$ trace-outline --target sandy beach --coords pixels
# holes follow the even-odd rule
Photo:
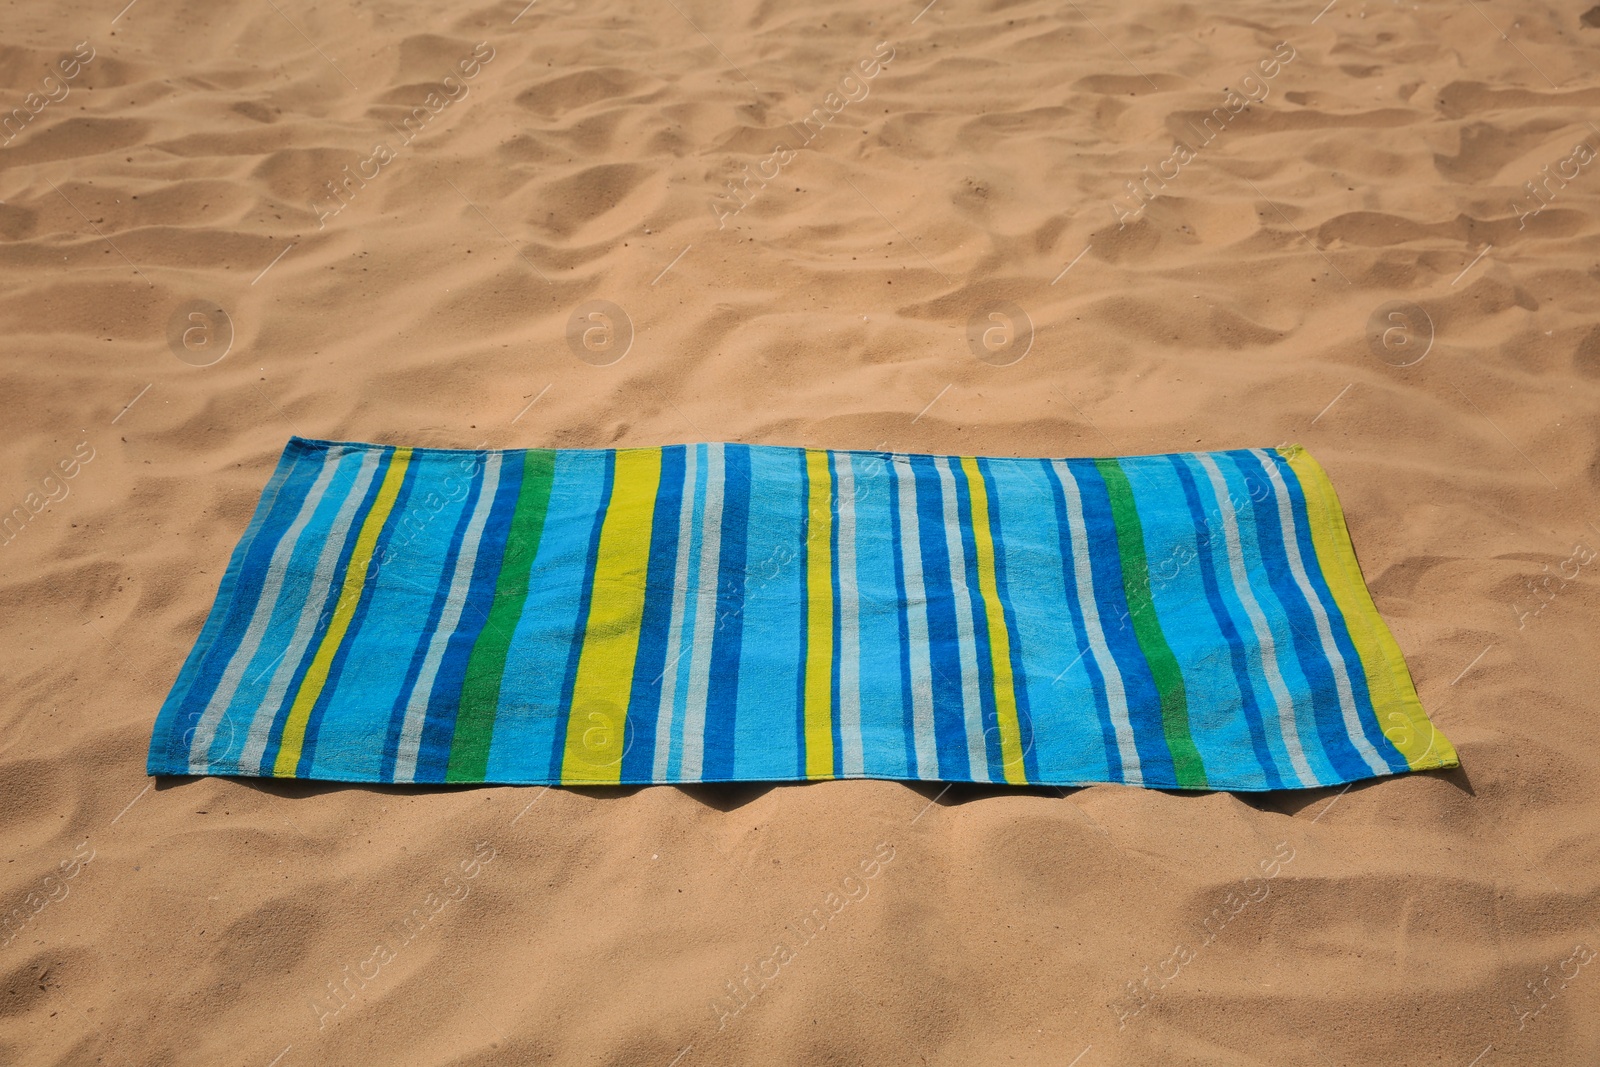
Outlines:
[[[1136,1064],[1491,1067],[1600,1064],[1600,626],[1600,10],[1581,3],[1039,3],[769,4],[738,0],[188,4],[66,1],[9,5],[0,42],[0,902],[0,1064],[204,1065]],[[1338,486],[1366,579],[1462,769],[1302,793],[1181,795],[1112,785],[1062,791],[840,782],[792,786],[436,789],[145,777],[149,731],[289,435],[437,447],[611,447],[718,441],[997,456],[1091,456],[1304,444]]]

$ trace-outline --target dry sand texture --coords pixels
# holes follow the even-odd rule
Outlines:
[[[451,4],[34,0],[0,15],[0,412],[0,506],[13,516],[0,555],[0,874],[0,1061],[9,1064],[964,1064],[1561,1065],[1600,1062],[1600,759],[1595,752],[1600,538],[1600,29],[1586,2],[1070,2],[757,3],[745,0]],[[1304,442],[1336,479],[1374,592],[1464,770],[1313,794],[1177,796],[1106,786],[1064,795],[848,782],[779,788],[431,791],[143,777],[147,734],[283,441],[290,434],[426,445],[605,446],[712,440],[1008,455],[1116,454]]]

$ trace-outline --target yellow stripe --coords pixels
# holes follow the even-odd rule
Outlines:
[[[807,778],[832,778],[834,760],[832,730],[833,597],[831,535],[832,519],[832,479],[826,452],[807,450],[806,459],[809,487],[807,545],[807,646],[805,668],[804,708],[805,764]]]
[[[1298,478],[1305,496],[1314,547],[1323,574],[1345,621],[1365,672],[1374,709],[1385,735],[1406,759],[1411,769],[1458,767],[1459,763],[1454,748],[1429,720],[1418,697],[1398,645],[1373,603],[1357,562],[1338,499],[1323,469],[1302,447],[1296,446],[1278,449]]]
[[[1010,784],[1026,784],[1020,722],[1015,696],[1015,685],[1010,662],[1009,638],[997,585],[993,544],[985,482],[974,457],[962,457],[961,462],[968,483],[980,590],[985,606],[993,670],[994,690],[1005,779]]]
[[[376,498],[364,521],[344,574],[344,579],[329,626],[308,669],[303,676],[287,719],[273,771],[275,777],[293,777],[300,758],[310,713],[325,685],[332,661],[343,639],[358,604],[376,542],[396,500],[409,463],[411,448],[399,448],[394,452]]]
[[[561,777],[563,783],[617,783],[620,779],[626,739],[626,717],[642,625],[654,509],[661,475],[661,449],[628,449],[616,451],[612,491],[601,530],[590,604],[569,715]]]

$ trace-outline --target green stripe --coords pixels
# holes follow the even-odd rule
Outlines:
[[[551,450],[525,451],[523,476],[496,584],[495,597],[484,626],[475,643],[467,665],[445,780],[451,782],[480,782],[485,779],[502,680],[510,645],[527,597],[532,567],[542,535],[553,479],[555,452]]]
[[[1151,594],[1144,539],[1131,485],[1117,459],[1096,459],[1096,465],[1106,485],[1116,530],[1125,592],[1134,631],[1152,674],[1160,696],[1164,735],[1174,763],[1178,784],[1186,788],[1203,788],[1208,785],[1203,764],[1189,730],[1186,694],[1180,667],[1162,632]]]

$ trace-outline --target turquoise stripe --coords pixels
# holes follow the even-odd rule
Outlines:
[[[901,592],[895,573],[897,511],[888,459],[876,454],[855,454],[850,458],[855,482],[857,580],[861,653],[860,679],[864,774],[896,779],[912,775],[909,698],[904,694],[901,658],[902,645]]]
[[[790,776],[801,756],[793,727],[800,713],[797,698],[800,669],[800,632],[794,625],[794,607],[804,595],[803,561],[793,549],[803,535],[803,467],[789,450],[752,450],[748,552],[745,569],[742,650],[738,673],[737,715],[734,721],[734,776],[743,780]]]
[[[1017,670],[1019,688],[1025,693],[1032,722],[1032,757],[1038,765],[1029,768],[1029,778],[1055,782],[1090,782],[1106,780],[1107,771],[1105,732],[1100,725],[1106,699],[1081,632],[1083,626],[1072,591],[1066,587],[1061,558],[1068,545],[1058,530],[1054,498],[1046,470],[1039,464],[990,463],[994,488],[989,501],[1004,526],[1008,592],[1017,644],[1026,651],[1025,669]],[[1014,579],[1017,574],[1028,575],[1026,582]]]

